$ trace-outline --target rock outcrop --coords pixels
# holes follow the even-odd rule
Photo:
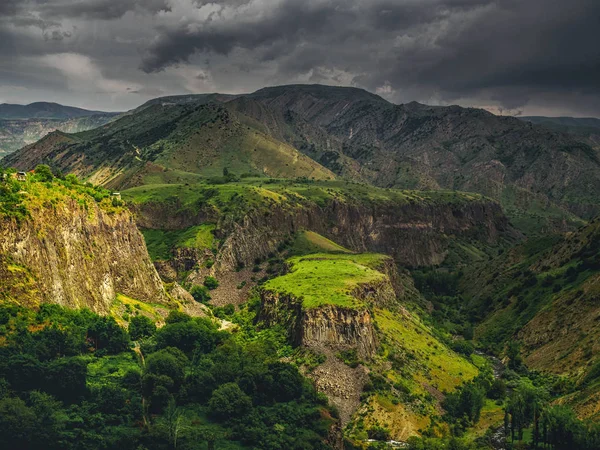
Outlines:
[[[263,259],[277,250],[281,243],[300,230],[309,230],[318,233],[347,248],[357,252],[376,252],[391,255],[398,264],[415,267],[440,264],[446,257],[450,242],[454,239],[472,240],[487,245],[494,245],[502,238],[515,238],[519,235],[509,224],[499,205],[493,201],[483,199],[432,204],[418,202],[401,204],[390,202],[372,203],[332,201],[323,206],[312,203],[299,207],[291,207],[285,204],[272,206],[267,213],[259,212],[249,213],[240,219],[216,218],[214,214],[191,212],[188,217],[178,205],[147,203],[134,206],[138,225],[142,228],[173,229],[182,229],[203,223],[207,220],[217,224],[217,233],[221,243],[215,262],[215,272],[228,272],[240,266],[251,266],[256,258]],[[177,217],[176,221],[166,224],[157,217]]]
[[[30,217],[18,223],[14,218],[0,218],[0,301],[11,302],[32,307],[45,302],[76,308],[87,307],[98,313],[107,313],[117,293],[142,301],[157,303],[169,303],[160,278],[150,260],[144,241],[130,213],[125,210],[106,212],[93,201],[83,204],[74,199],[68,197],[53,205],[49,202],[37,208],[30,208]]]

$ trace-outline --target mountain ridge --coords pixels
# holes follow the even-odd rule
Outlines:
[[[118,112],[113,112],[89,110],[77,107],[63,105],[53,102],[36,102],[25,105],[4,103],[0,104],[0,119],[69,119],[95,115],[115,114],[121,114]]]
[[[320,166],[340,177],[385,188],[414,189],[444,189],[477,192],[498,200],[529,234],[544,229],[566,230],[577,224],[577,216],[587,219],[600,212],[600,163],[599,150],[580,139],[514,118],[497,116],[485,110],[455,106],[430,106],[413,102],[396,106],[379,96],[357,88],[316,85],[285,85],[264,88],[250,94],[231,95],[207,94],[158,98],[149,102],[102,129],[73,136],[77,143],[68,148],[46,148],[47,141],[35,144],[6,158],[6,163],[25,169],[43,161],[64,171],[77,170],[78,175],[88,177],[97,172],[109,172],[111,176],[95,177],[92,181],[104,183],[145,161],[169,168],[210,176],[235,164],[234,152],[248,150],[262,162],[270,160],[264,148],[256,149],[253,143],[258,139],[276,147],[303,154]],[[273,176],[276,172],[286,177],[306,176],[306,172],[260,167],[255,157],[233,171]],[[41,157],[31,158],[25,153],[38,153]],[[84,169],[75,169],[85,159]],[[99,146],[107,150],[90,152]]]

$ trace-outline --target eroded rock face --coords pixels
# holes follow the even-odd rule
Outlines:
[[[339,244],[358,252],[377,252],[391,255],[400,265],[419,266],[440,264],[446,256],[449,236],[471,238],[492,244],[505,232],[511,232],[510,227],[498,203],[481,201],[462,204],[433,205],[374,205],[370,206],[333,202],[329,206],[294,209],[273,208],[268,215],[248,215],[240,223],[222,224],[223,233],[226,237],[216,263],[228,270],[240,263],[249,264],[257,257],[264,257],[276,250],[278,244],[291,234],[301,230],[309,230],[317,232]]]
[[[336,350],[356,349],[358,355],[362,358],[372,357],[377,351],[378,343],[373,324],[372,316],[366,308],[354,309],[328,305],[304,310],[301,319],[301,334],[298,338],[300,344],[310,348],[325,347]]]
[[[64,203],[32,210],[30,218],[20,223],[12,219],[0,219],[0,300],[31,306],[46,302],[74,308],[87,307],[98,313],[107,313],[117,292],[144,302],[168,303],[162,283],[150,259],[142,236],[139,232],[131,215],[126,211],[110,214],[95,205],[85,208],[72,199],[68,199]]]
[[[376,252],[391,255],[399,265],[418,266],[441,264],[447,253],[451,238],[470,239],[492,245],[501,237],[517,238],[519,233],[512,229],[498,204],[487,200],[432,205],[416,203],[398,204],[388,202],[368,204],[357,202],[334,201],[324,206],[310,204],[299,207],[275,205],[267,212],[254,212],[238,220],[214,216],[214,211],[187,213],[176,204],[160,204],[150,203],[134,206],[138,225],[142,228],[169,229],[182,229],[207,222],[217,223],[217,233],[221,243],[215,262],[215,272],[227,272],[242,266],[251,266],[256,258],[263,259],[275,251],[281,243],[300,230],[314,231],[356,252]],[[174,259],[181,259],[182,255],[174,255]],[[165,222],[164,217],[171,218]]]
[[[261,293],[261,311],[258,319],[268,326],[276,324],[281,324],[287,327],[291,342],[295,345],[302,346],[314,349],[320,352],[324,349],[336,352],[341,350],[356,349],[358,355],[362,358],[370,358],[376,353],[379,344],[377,339],[369,306],[390,306],[397,301],[397,295],[388,275],[380,281],[361,284],[349,294],[357,299],[359,306],[351,307],[325,304],[320,306],[308,308],[303,307],[301,299],[296,298],[292,295],[272,291],[264,289]],[[388,269],[393,272],[393,266]]]

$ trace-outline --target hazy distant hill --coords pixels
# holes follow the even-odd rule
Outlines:
[[[49,133],[58,130],[69,133],[74,133],[84,131],[101,126],[107,123],[119,114],[97,111],[92,111],[53,103],[40,102],[27,105],[0,104],[0,157],[15,151],[40,139]]]
[[[109,113],[94,115],[68,119],[0,119],[0,157],[13,152],[27,145],[34,143],[49,133],[57,130],[69,133],[74,133],[84,131],[104,125],[115,118],[116,115]]]
[[[525,116],[518,119],[541,125],[554,130],[571,134],[575,136],[584,138],[587,142],[596,147],[600,147],[600,119],[594,118],[553,117],[533,116]]]
[[[92,111],[74,107],[61,105],[56,103],[40,102],[36,102],[28,105],[6,104],[0,104],[0,119],[67,119],[76,118],[100,114],[107,114],[106,112],[98,111]]]

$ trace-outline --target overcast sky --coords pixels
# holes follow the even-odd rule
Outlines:
[[[51,101],[93,109],[127,110],[157,96],[190,93],[218,92],[231,93],[249,92],[265,86],[292,83],[316,83],[362,87],[399,104],[414,100],[431,104],[455,104],[484,107],[503,114],[600,116],[600,0],[230,0],[214,2],[203,0],[0,0],[0,102],[25,103]]]

